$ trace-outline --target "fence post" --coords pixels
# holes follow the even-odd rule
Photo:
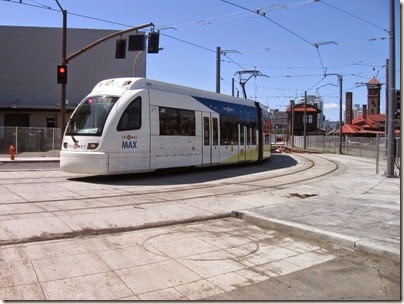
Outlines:
[[[16,151],[16,156],[18,153],[18,126],[14,127],[16,128],[15,145]]]
[[[52,155],[54,158],[55,146],[55,128],[52,128]]]
[[[376,134],[376,174],[378,174],[379,157],[379,134]]]

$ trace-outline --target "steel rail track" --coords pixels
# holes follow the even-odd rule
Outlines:
[[[17,215],[27,215],[49,213],[56,214],[60,212],[85,211],[85,210],[122,208],[123,207],[139,208],[143,205],[177,201],[179,200],[184,201],[207,198],[212,197],[216,197],[261,191],[267,189],[276,189],[285,186],[293,185],[323,177],[333,173],[339,169],[339,164],[335,161],[316,156],[321,159],[328,162],[333,165],[326,171],[313,176],[304,177],[301,173],[311,170],[315,165],[315,161],[301,155],[298,155],[310,164],[294,171],[268,176],[254,177],[250,179],[238,182],[230,182],[222,181],[214,184],[210,183],[207,185],[194,185],[179,188],[157,191],[154,190],[110,195],[96,196],[89,197],[85,196],[81,197],[31,201],[25,202],[9,202],[6,204],[0,203],[0,205],[8,205],[12,204],[16,205],[33,204],[58,202],[65,201],[63,202],[82,200],[92,200],[109,198],[130,197],[140,197],[145,195],[178,193],[182,192],[216,188],[232,185],[243,185],[251,187],[251,189],[224,191],[220,193],[210,193],[203,195],[197,195],[183,198],[165,199],[137,203],[133,202],[115,205],[97,206],[84,207],[65,209],[60,209],[51,211],[47,210],[16,213],[6,213],[0,214],[0,220],[1,217]],[[276,184],[276,179],[282,178],[299,173],[302,177],[288,182],[281,181]],[[275,180],[275,182],[269,186],[254,185],[254,182],[264,181]]]

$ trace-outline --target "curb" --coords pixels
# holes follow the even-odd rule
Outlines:
[[[10,160],[4,159],[0,160],[0,164],[7,163],[36,163],[53,162],[59,162],[59,159],[43,159],[39,158],[35,159],[29,158],[23,159],[25,158],[22,158],[18,159]]]
[[[232,216],[246,221],[249,223],[263,228],[276,230],[293,234],[300,237],[307,238],[313,238],[327,243],[356,251],[374,255],[390,259],[395,262],[400,262],[400,252],[393,249],[387,249],[378,245],[371,244],[370,242],[362,241],[360,239],[312,227],[307,225],[290,222],[277,219],[263,217],[255,213],[245,211],[241,212],[233,211]]]

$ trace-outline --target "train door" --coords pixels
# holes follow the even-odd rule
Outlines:
[[[220,159],[219,140],[219,115],[215,113],[208,113],[204,112],[202,116],[203,116],[202,123],[203,121],[203,163],[204,165],[216,163],[219,163]]]
[[[246,129],[243,122],[242,121],[238,124],[239,132],[239,162],[242,162],[246,160],[246,151],[247,153],[246,146]]]
[[[245,131],[246,149],[246,155],[245,160],[247,161],[251,161],[252,159],[252,149],[251,145],[252,131],[250,124],[247,123],[245,127]]]

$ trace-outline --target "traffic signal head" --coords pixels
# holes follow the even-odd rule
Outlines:
[[[159,51],[159,32],[150,32],[148,35],[148,53],[158,53]]]
[[[126,39],[118,38],[116,41],[116,49],[115,58],[118,59],[124,59],[126,54]]]
[[[130,35],[129,38],[128,50],[131,51],[144,51],[145,49],[145,43],[146,39],[145,35],[141,34],[137,35]]]
[[[57,83],[60,84],[67,84],[67,65],[58,65],[57,68]]]

